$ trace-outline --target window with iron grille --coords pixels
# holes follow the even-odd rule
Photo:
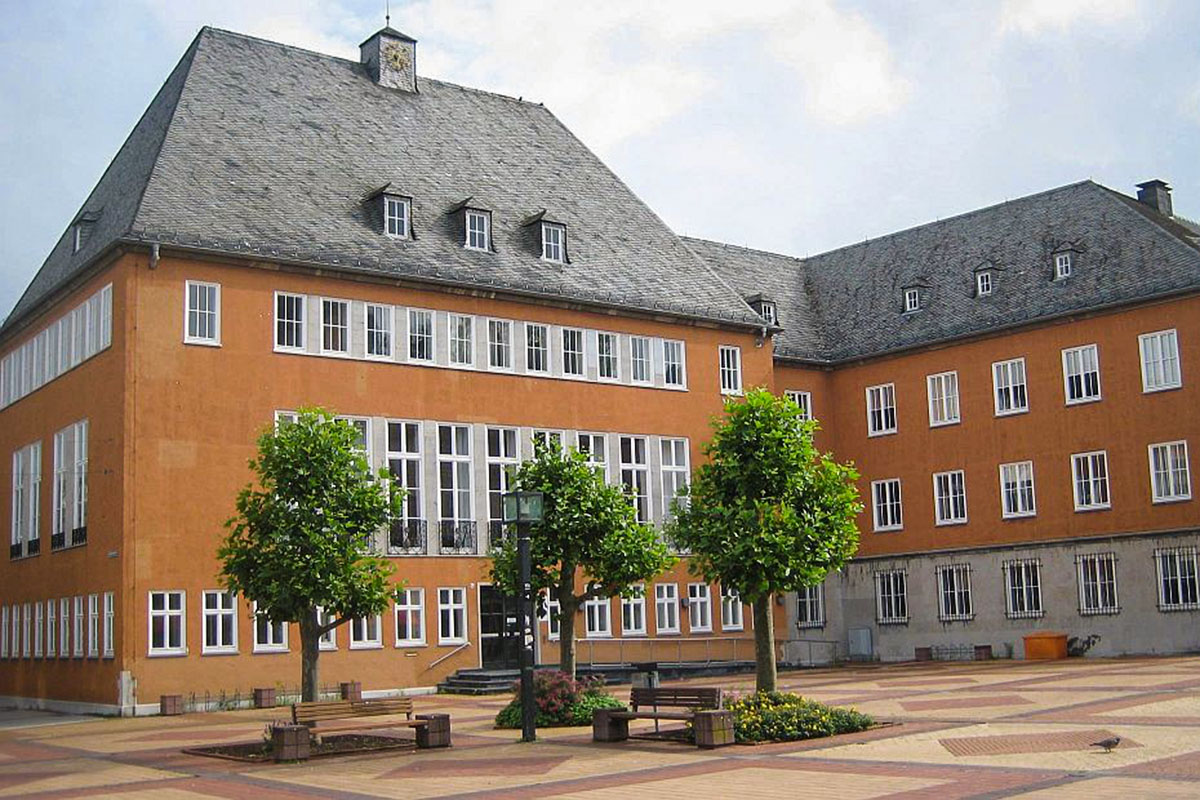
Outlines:
[[[1185,441],[1150,444],[1149,449],[1150,470],[1153,502],[1170,502],[1191,499],[1190,476],[1187,446]]]
[[[1158,574],[1159,596],[1159,609],[1165,611],[1188,610],[1200,609],[1200,590],[1197,573],[1197,547],[1178,547],[1155,550],[1155,556]]]
[[[1079,555],[1076,559],[1080,614],[1084,616],[1119,613],[1115,554],[1110,552]]]
[[[971,567],[966,564],[950,564],[936,567],[936,572],[939,591],[939,619],[943,621],[965,621],[974,617],[971,593]]]
[[[1032,516],[1036,515],[1036,504],[1032,461],[1025,461],[1000,465],[1000,484],[1002,503],[1002,517],[1007,518],[1014,518]]]
[[[1040,561],[1032,559],[1006,561],[1003,566],[1006,590],[1006,617],[1011,618],[1031,618],[1043,616],[1040,574]]]
[[[909,619],[907,600],[907,587],[906,572],[902,570],[879,571],[875,574],[877,609],[877,620],[879,624],[906,624]]]

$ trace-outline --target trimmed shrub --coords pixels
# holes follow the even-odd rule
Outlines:
[[[779,692],[762,692],[739,697],[725,703],[725,708],[734,714],[735,738],[739,742],[789,741],[817,738],[864,730],[874,723],[871,717],[855,710],[828,706],[793,693]]]
[[[554,670],[541,670],[534,673],[534,693],[537,706],[536,723],[539,727],[583,726],[591,724],[593,711],[602,708],[627,708],[617,698],[603,691],[603,679],[599,677],[576,679],[565,673]],[[520,698],[520,686],[519,681],[513,687],[514,699],[496,715],[495,724],[498,728],[520,728],[522,724],[522,708]]]

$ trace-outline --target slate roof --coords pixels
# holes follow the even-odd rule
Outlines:
[[[776,337],[776,357],[826,363],[866,357],[1108,306],[1200,289],[1200,236],[1190,228],[1125,195],[1087,180],[800,260],[692,239],[686,242],[745,295],[762,290],[776,295],[783,335]],[[1064,248],[1073,248],[1073,274],[1066,280],[1054,281],[1052,254]],[[906,314],[903,309],[903,289],[921,287],[922,310]],[[993,293],[976,298],[975,272],[980,269],[992,270]]]
[[[539,295],[570,301],[694,317],[731,324],[762,326],[759,316],[542,105],[420,77],[415,95],[375,85],[359,63],[228,32],[203,28],[83,206],[100,215],[82,251],[72,255],[68,228],[0,330],[2,334],[115,242],[157,242],[219,253],[254,256],[440,283]],[[412,198],[414,242],[384,237],[375,206],[363,201],[371,191],[390,182],[392,191]],[[492,212],[493,254],[465,250],[451,211],[467,198]],[[535,232],[523,223],[538,213],[567,226],[569,264],[542,262]]]

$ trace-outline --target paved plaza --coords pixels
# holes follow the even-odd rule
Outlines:
[[[325,758],[294,765],[253,765],[183,754],[182,748],[259,739],[266,722],[286,716],[286,710],[225,712],[131,719],[98,719],[0,711],[0,797],[239,798],[387,797],[576,798],[591,800],[644,796],[662,800],[705,797],[794,798],[985,797],[1190,798],[1200,797],[1200,657],[1026,663],[1009,661],[856,667],[783,673],[781,686],[831,704],[854,706],[889,724],[863,733],[802,743],[731,747],[709,752],[677,743],[636,740],[615,744],[593,744],[589,728],[546,730],[536,744],[521,744],[515,732],[493,730],[490,722],[507,697],[428,696],[415,698],[417,712],[448,712],[453,716],[453,749]],[[752,675],[693,681],[739,691],[752,686]],[[1122,739],[1110,754],[1088,744],[1115,735]],[[628,687],[613,687],[618,696],[627,696]]]

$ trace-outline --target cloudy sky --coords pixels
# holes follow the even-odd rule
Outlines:
[[[833,0],[611,0],[568,3],[554,0],[392,0],[392,25],[420,40],[418,66],[425,75],[544,102],[678,232],[802,256],[1085,178],[1131,193],[1135,183],[1159,176],[1174,185],[1176,212],[1200,218],[1200,3],[1190,0],[991,0],[908,2]],[[0,316],[6,315],[191,39],[206,24],[357,59],[357,44],[383,23],[384,0],[124,0],[102,4],[77,0],[0,0]]]

